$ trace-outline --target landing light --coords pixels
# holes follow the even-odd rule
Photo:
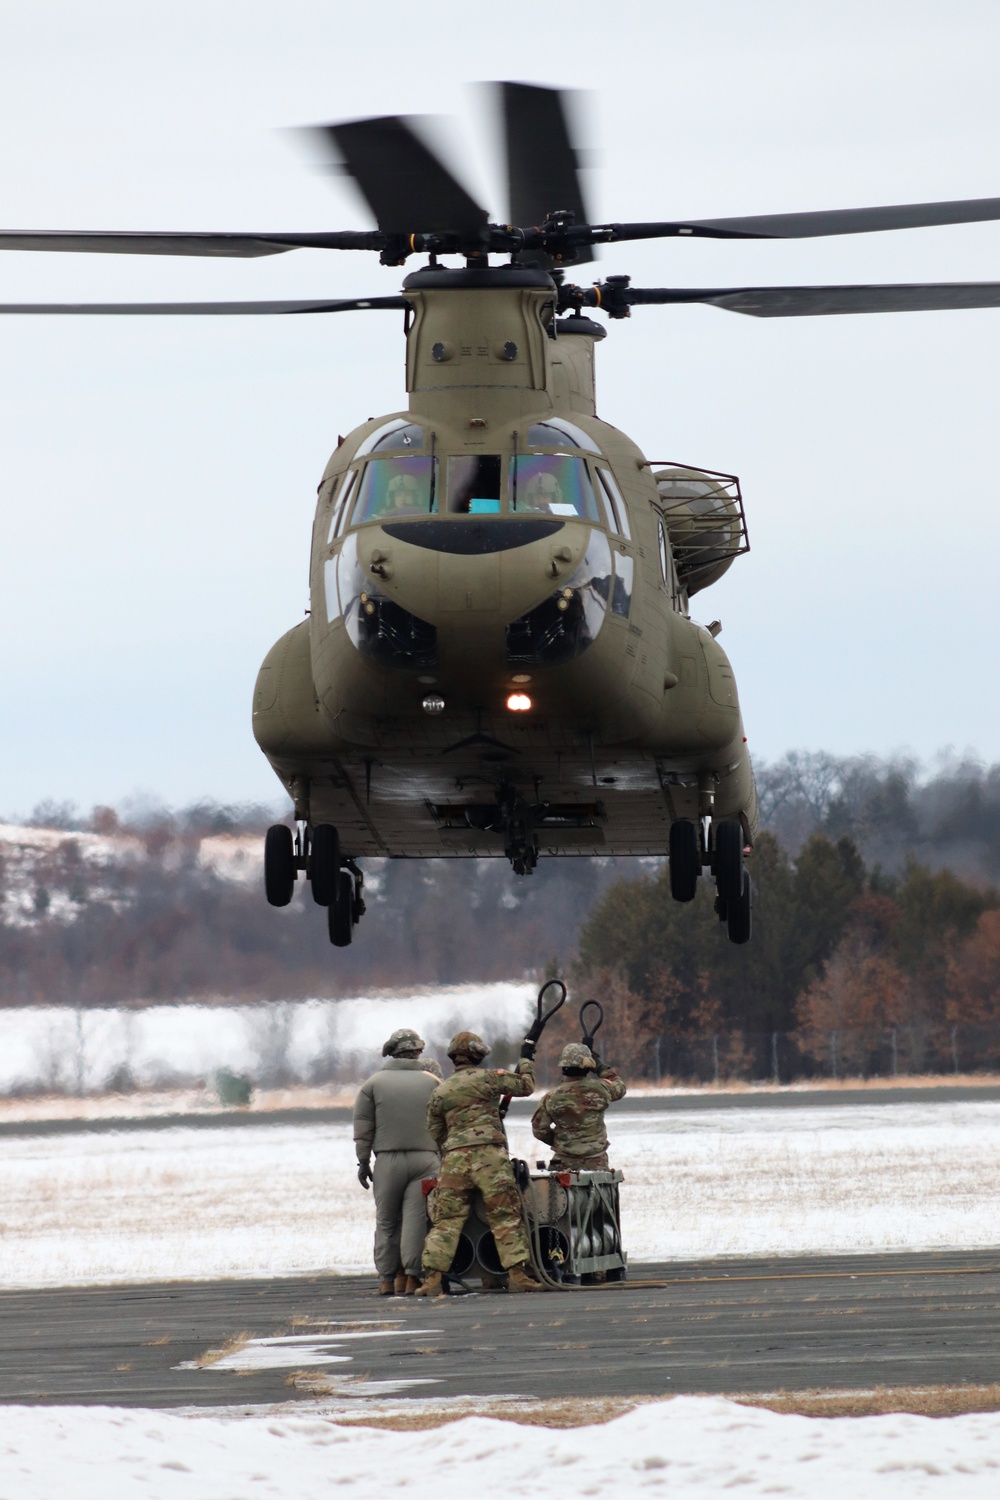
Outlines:
[[[508,709],[513,712],[522,712],[529,711],[532,706],[532,700],[526,693],[516,692],[510,694],[505,702]]]
[[[445,708],[445,702],[443,698],[437,695],[428,695],[422,701],[422,707],[425,712],[431,715],[437,715],[442,713]]]

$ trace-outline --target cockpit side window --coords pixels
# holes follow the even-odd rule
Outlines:
[[[543,513],[565,517],[581,517],[600,525],[603,518],[599,513],[587,465],[581,458],[563,454],[518,455],[510,461],[510,512],[518,515]]]
[[[626,540],[631,540],[631,534],[627,507],[618,485],[611,471],[599,466],[596,470],[600,484],[610,501],[618,521],[618,528]]]
[[[343,529],[351,498],[357,478],[357,471],[350,470],[344,478],[340,488],[339,498],[335,503],[331,513],[327,541],[328,546]]]
[[[591,437],[576,425],[562,418],[551,417],[545,421],[531,425],[527,432],[527,443],[532,448],[565,448],[568,444],[591,454],[599,455],[601,450]]]
[[[403,418],[397,418],[376,429],[363,440],[356,450],[355,458],[362,458],[371,453],[409,452],[418,451],[424,447],[424,428]]]
[[[372,457],[364,466],[358,496],[351,519],[352,526],[375,519],[424,516],[437,513],[436,480],[437,460],[429,456]]]

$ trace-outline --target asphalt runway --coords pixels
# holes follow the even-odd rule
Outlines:
[[[957,1103],[1000,1100],[1000,1085],[941,1085],[883,1088],[816,1089],[782,1092],[747,1092],[646,1096],[628,1096],[614,1105],[615,1113],[646,1113],[748,1109],[790,1109],[861,1105]],[[353,1111],[344,1105],[325,1108],[291,1108],[262,1111],[223,1109],[210,1112],[146,1116],[127,1116],[100,1118],[65,1118],[0,1122],[0,1136],[37,1136],[183,1128],[214,1129],[236,1126],[253,1127],[341,1123],[351,1123]],[[538,1100],[512,1100],[510,1118],[529,1118]]]
[[[527,1296],[485,1292],[433,1302],[377,1297],[374,1279],[346,1276],[0,1292],[0,1402],[109,1404],[141,1407],[252,1406],[324,1395],[414,1397],[651,1395],[994,1383],[1000,1379],[1000,1257],[1000,1251],[754,1260],[635,1266],[624,1284]],[[272,1341],[238,1351],[234,1370],[204,1359],[208,1351],[237,1347],[248,1338]]]

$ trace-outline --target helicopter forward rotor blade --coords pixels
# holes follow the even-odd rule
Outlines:
[[[74,253],[113,253],[247,258],[273,255],[300,248],[382,250],[385,237],[377,232],[357,231],[283,234],[260,234],[193,232],[110,232],[0,231],[0,250],[55,251]]]
[[[376,218],[380,230],[387,234],[450,233],[475,237],[481,235],[487,223],[487,214],[401,117],[386,116],[316,127],[333,142]]]
[[[589,223],[579,176],[577,154],[571,140],[564,100],[566,91],[525,83],[504,82],[499,85],[503,115],[507,178],[509,223],[522,226],[540,225],[552,215],[567,210],[578,224]],[[517,264],[551,267],[554,260],[543,251],[526,250],[516,255]],[[577,264],[594,259],[581,244],[574,257]]]
[[[148,316],[171,315],[189,316],[266,315],[328,313],[363,310],[406,309],[407,303],[403,296],[385,296],[365,299],[248,301],[224,302],[116,303],[72,303],[0,304],[0,315],[39,315]]]
[[[612,316],[628,315],[624,308],[637,305],[701,303],[757,317],[785,317],[869,313],[968,309],[1000,306],[1000,282],[946,284],[850,285],[790,287],[772,286],[719,289],[655,289],[611,286],[597,289],[598,298],[586,305],[604,305]],[[616,305],[623,305],[622,311],[616,312]]]

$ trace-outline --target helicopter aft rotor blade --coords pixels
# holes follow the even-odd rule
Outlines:
[[[1000,306],[1000,283],[966,283],[808,286],[774,286],[706,289],[688,288],[641,288],[621,285],[614,280],[585,291],[580,299],[575,288],[564,288],[566,305],[602,307],[611,317],[625,317],[630,306],[649,305],[706,304],[757,317],[783,317],[985,308]]]
[[[0,315],[133,315],[138,316],[165,315],[198,316],[308,314],[363,310],[404,310],[408,304],[402,296],[331,300],[275,300],[269,301],[138,303],[102,303],[0,304]]]
[[[505,82],[499,84],[503,121],[510,225],[526,226],[540,225],[552,214],[570,212],[578,225],[590,222],[580,182],[578,158],[570,136],[563,90],[523,83]],[[515,257],[517,264],[551,268],[554,259],[543,250],[524,250]],[[581,244],[573,258],[577,264],[595,259]]]
[[[489,220],[486,213],[402,117],[388,116],[317,127],[335,146],[385,234],[452,233],[481,238]]]

